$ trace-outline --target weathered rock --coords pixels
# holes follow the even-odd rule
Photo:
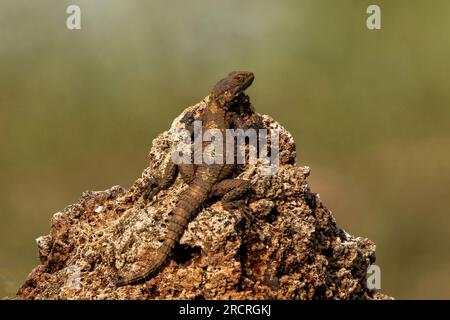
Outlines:
[[[151,177],[158,176],[170,157],[174,133],[185,124],[179,122],[187,112],[198,114],[207,104],[207,98],[196,105],[188,108],[174,121],[170,129],[157,137],[150,152],[150,165],[128,191],[118,186],[102,192],[84,192],[79,202],[53,215],[50,234],[37,239],[41,263],[29,275],[17,294],[15,299],[258,299],[380,299],[389,297],[366,288],[366,270],[375,260],[375,245],[366,238],[352,236],[338,227],[332,214],[323,204],[318,195],[311,192],[307,182],[309,168],[296,165],[295,145],[292,136],[269,116],[258,116],[266,128],[280,128],[280,167],[275,175],[261,175],[258,169],[260,164],[246,166],[240,177],[253,183],[255,190],[248,200],[248,210],[239,209],[228,211],[223,208],[221,201],[212,200],[189,225],[174,253],[173,259],[156,277],[141,284],[116,288],[113,282],[118,272],[126,275],[143,269],[150,261],[164,236],[169,216],[178,196],[187,186],[179,177],[168,190],[163,190],[149,200],[143,196]]]

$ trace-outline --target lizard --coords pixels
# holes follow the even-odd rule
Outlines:
[[[200,164],[176,165],[170,159],[164,171],[163,178],[149,184],[154,186],[153,194],[163,188],[168,188],[173,182],[179,172],[184,181],[188,183],[188,188],[182,192],[172,212],[164,240],[156,252],[156,256],[144,271],[128,278],[118,277],[115,282],[116,286],[123,286],[141,282],[157,274],[170,257],[174,248],[181,238],[194,215],[211,197],[221,197],[224,203],[230,203],[251,188],[250,183],[244,180],[235,179],[231,178],[237,167],[236,161],[232,164],[225,163],[225,154],[221,154],[223,161],[219,163],[208,164],[204,162]],[[200,117],[202,122],[202,131],[204,132],[209,129],[218,129],[222,134],[222,138],[226,136],[225,129],[242,128],[245,124],[239,114],[240,107],[236,101],[252,83],[254,79],[254,73],[245,71],[234,71],[216,83],[209,96],[209,102]],[[203,150],[208,145],[204,140],[200,145]],[[223,138],[224,148],[225,150],[225,138]]]

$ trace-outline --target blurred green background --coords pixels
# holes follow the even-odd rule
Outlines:
[[[271,115],[291,131],[297,142],[299,164],[312,166],[311,185],[333,212],[339,225],[352,234],[369,238],[377,244],[377,263],[382,269],[382,291],[397,298],[450,298],[450,147],[450,39],[450,2],[446,0],[386,1],[341,0],[273,1],[195,1],[43,0],[37,1],[1,0],[0,8],[0,296],[13,295],[38,261],[34,238],[48,233],[52,214],[77,200],[83,190],[102,190],[118,184],[128,188],[146,167],[148,151],[155,136],[169,127],[173,118],[206,95],[217,80],[235,69],[252,70],[257,78],[248,92],[257,111]],[[69,31],[66,27],[66,9],[69,4],[78,4],[82,11],[82,31]],[[366,7],[375,2],[382,11],[382,31],[369,31],[366,27]]]

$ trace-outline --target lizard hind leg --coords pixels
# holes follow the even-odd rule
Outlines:
[[[230,211],[237,210],[241,213],[247,224],[253,222],[255,219],[252,214],[251,210],[244,199],[246,194],[247,194],[253,190],[251,183],[245,180],[235,179],[226,179],[219,182],[213,187],[212,192],[213,196],[222,196],[222,206],[225,210]]]
[[[251,185],[249,181],[238,179],[225,179],[213,185],[212,191],[212,195],[218,197],[222,197],[223,201],[228,202],[240,198],[251,189]]]
[[[244,198],[245,194],[251,191],[252,187],[249,181],[238,179],[226,179],[219,182],[213,186],[212,191],[212,195],[218,197],[222,197],[223,207],[227,210],[232,210],[242,206],[242,201],[238,201],[236,200]]]

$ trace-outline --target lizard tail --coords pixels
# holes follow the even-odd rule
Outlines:
[[[150,264],[146,270],[130,278],[118,278],[115,283],[117,287],[141,282],[150,277],[156,274],[165,263],[182,236],[193,215],[204,202],[206,200],[208,192],[195,184],[193,184],[181,195],[173,212],[164,241],[157,251],[157,255],[154,261]]]
[[[156,258],[144,272],[137,274],[130,278],[118,277],[115,282],[116,287],[118,287],[137,283],[141,282],[148,278],[157,272],[162,265],[165,261],[167,257],[163,256],[159,251],[158,254]]]

